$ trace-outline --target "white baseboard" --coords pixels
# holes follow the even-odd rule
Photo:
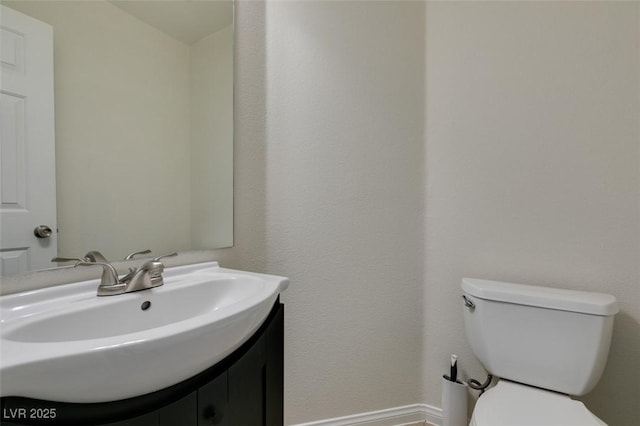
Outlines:
[[[425,421],[437,426],[442,426],[442,409],[424,404],[415,404],[410,405],[376,411],[317,421],[299,424],[293,426],[396,426],[421,422]]]

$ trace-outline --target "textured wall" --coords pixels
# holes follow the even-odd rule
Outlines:
[[[283,296],[286,304],[285,385],[286,424],[332,417],[419,402],[422,325],[422,208],[424,7],[423,3],[393,2],[277,2],[265,4],[241,2],[238,6],[238,133],[236,149],[236,200],[234,265],[289,276],[292,284]],[[259,20],[263,16],[265,45],[261,45]],[[265,65],[260,64],[263,46]],[[254,21],[245,21],[251,13]]]
[[[465,375],[484,378],[484,373],[466,343],[461,315],[460,278],[467,276],[613,293],[620,302],[609,361],[600,385],[585,399],[592,410],[611,425],[635,425],[640,417],[638,401],[640,377],[640,203],[640,72],[639,3],[608,2],[472,3],[434,2],[427,5],[427,221],[424,313],[426,331],[424,373],[426,403],[440,406],[440,373],[445,369],[450,352],[458,352]]]

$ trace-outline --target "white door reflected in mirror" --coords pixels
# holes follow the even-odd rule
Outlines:
[[[1,107],[0,172],[0,219],[0,276],[20,274],[32,269],[43,269],[51,266],[50,260],[57,253],[56,216],[53,52],[52,26],[1,5],[2,21],[1,78],[0,103]]]

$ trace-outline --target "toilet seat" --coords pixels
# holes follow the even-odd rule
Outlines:
[[[497,385],[486,392],[479,399],[474,410],[470,426],[606,426],[606,424],[587,409],[583,403],[572,399],[565,395],[504,380],[500,380]]]

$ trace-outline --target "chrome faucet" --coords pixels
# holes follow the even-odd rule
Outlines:
[[[147,261],[136,269],[130,268],[129,272],[122,277],[118,277],[118,273],[114,266],[107,262],[89,261],[85,258],[53,258],[52,262],[76,261],[74,267],[83,266],[99,266],[103,268],[100,284],[97,290],[97,296],[108,296],[138,291],[160,286],[164,284],[162,273],[164,270],[164,265],[159,259],[173,256],[177,256],[177,253],[170,254],[156,257]],[[133,253],[127,256],[125,260],[131,259],[138,254],[147,254],[151,252],[150,250],[146,250]]]

